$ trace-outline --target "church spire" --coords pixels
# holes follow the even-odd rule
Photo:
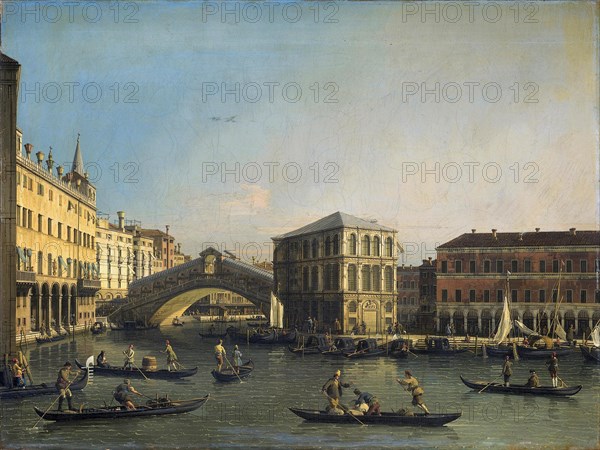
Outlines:
[[[78,132],[78,135],[76,149],[73,161],[72,168],[71,172],[76,173],[83,176],[84,172],[84,168],[82,156],[80,148],[80,135]]]

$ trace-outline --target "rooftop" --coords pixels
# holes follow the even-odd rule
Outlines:
[[[501,233],[497,232],[487,233],[465,233],[437,247],[438,250],[458,248],[500,247],[529,247],[552,246],[600,246],[600,231],[578,231],[572,229],[567,231],[552,231],[544,232],[540,231],[528,232],[513,232]]]

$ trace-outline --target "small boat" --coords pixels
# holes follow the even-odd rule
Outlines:
[[[394,358],[407,358],[410,352],[411,341],[408,341],[404,339],[396,339],[388,343],[388,349],[386,350],[388,355]]]
[[[589,347],[582,345],[581,344],[580,348],[581,352],[586,360],[595,362],[600,363],[600,348],[596,347]]]
[[[555,351],[558,357],[562,357],[567,356],[573,353],[573,349],[570,347],[541,348],[537,348],[534,346],[529,346],[517,345],[517,351],[520,358],[527,359],[545,359],[549,358]]]
[[[246,378],[250,375],[254,368],[254,364],[252,360],[249,360],[242,365],[238,369],[238,374],[234,373],[232,368],[223,369],[219,372],[215,370],[210,371],[212,375],[217,381],[224,382],[229,382],[238,381],[242,380]]]
[[[257,333],[250,335],[249,340],[250,343],[265,344],[269,344],[276,343],[278,338],[277,336],[277,332],[275,329],[271,329],[271,330],[265,333]]]
[[[34,406],[34,410],[38,415],[46,420],[63,422],[96,419],[115,419],[136,417],[143,416],[151,416],[177,414],[193,411],[204,405],[209,398],[207,394],[205,397],[187,400],[169,400],[168,398],[156,400],[149,400],[146,405],[141,405],[132,410],[128,410],[123,406],[110,406],[90,408],[83,408],[78,411],[59,411],[55,410],[44,412],[44,410]]]
[[[39,343],[48,343],[55,342],[63,340],[67,338],[68,334],[58,334],[60,335],[48,336],[40,337],[36,337],[36,341]]]
[[[277,343],[286,343],[290,344],[295,342],[297,338],[298,334],[298,332],[296,328],[290,331],[282,330],[278,333]]]
[[[54,381],[50,383],[45,383],[33,385],[28,385],[24,387],[19,387],[9,388],[0,386],[0,399],[19,398],[41,395],[51,394],[52,395],[57,395],[57,392]],[[71,383],[69,387],[70,391],[81,390],[87,386],[88,380],[88,371],[84,369],[83,374],[80,378]]]
[[[517,385],[511,384],[507,387],[500,383],[491,383],[483,381],[470,381],[465,379],[461,376],[460,378],[465,385],[474,390],[493,393],[516,394],[526,394],[552,396],[569,396],[577,394],[582,389],[581,385],[569,387],[559,387],[555,388],[550,386],[531,387],[524,385]]]
[[[495,357],[504,358],[507,356],[514,357],[514,351],[512,345],[499,345],[489,346],[485,345],[485,351],[488,357]]]
[[[297,346],[289,345],[288,347],[289,351],[295,354],[307,355],[314,354],[319,354],[331,348],[331,345],[327,341],[325,335],[310,335],[306,340],[298,341]]]
[[[117,376],[124,378],[137,378],[162,379],[166,380],[177,379],[193,376],[197,373],[198,368],[174,370],[170,371],[165,369],[155,370],[147,370],[142,368],[122,369],[124,368],[114,366],[106,367],[93,366],[94,375]],[[81,369],[86,369],[76,358],[75,360],[76,365]]]
[[[348,337],[339,337],[334,340],[333,344],[330,348],[326,350],[321,352],[324,356],[342,356],[346,353],[351,353],[355,351],[356,347],[353,339]]]
[[[203,333],[199,332],[199,335],[203,338],[210,338],[221,339],[225,338],[228,334],[227,332],[223,333],[224,334],[212,333]]]
[[[324,411],[295,408],[289,408],[291,412],[309,422],[332,423],[345,423],[359,425],[362,423],[370,425],[374,424],[400,426],[442,426],[461,417],[461,412],[442,414],[434,414],[414,413],[414,415],[402,415],[392,412],[382,412],[381,415],[369,415],[353,416],[349,414],[337,415],[328,413]]]
[[[378,346],[376,339],[372,338],[365,339],[360,339],[356,345],[356,347],[354,351],[344,353],[345,357],[354,359],[359,358],[372,357],[384,355],[386,354],[386,350]]]
[[[426,340],[426,349],[418,348],[413,348],[412,352],[422,354],[433,354],[452,355],[465,352],[468,350],[465,348],[452,348],[449,341],[447,337],[428,337]]]
[[[95,334],[100,334],[105,332],[106,330],[106,325],[102,322],[96,321],[90,328],[91,333],[97,335]]]
[[[158,327],[158,325],[149,326],[145,326],[134,321],[126,321],[120,324],[114,324],[109,321],[109,326],[112,331],[136,331],[153,329]]]
[[[172,320],[172,325],[175,326],[183,326],[184,324],[184,322],[179,319],[177,317]]]

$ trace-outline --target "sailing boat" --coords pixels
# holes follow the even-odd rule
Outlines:
[[[517,320],[517,325],[523,332],[532,336],[531,346],[527,346],[521,345],[517,346],[519,355],[525,358],[539,359],[548,358],[555,352],[559,357],[571,353],[571,348],[554,346],[553,338],[558,338],[562,340],[566,340],[566,332],[560,323],[558,314],[562,298],[560,295],[560,285],[562,270],[562,265],[561,263],[557,284],[556,306],[553,311],[549,330],[546,337],[534,332]],[[544,348],[534,344],[544,342]]]
[[[492,340],[494,344],[493,346],[488,346],[484,348],[484,355],[498,357],[513,356],[515,360],[518,359],[518,355],[514,346],[515,345],[503,344],[513,328],[513,323],[510,311],[510,304],[508,299],[509,285],[509,276],[512,274],[507,270],[506,291],[504,297],[503,310],[497,330]]]
[[[600,320],[594,328],[591,333],[591,337],[593,346],[581,345],[580,348],[582,353],[586,360],[592,361],[600,363]]]

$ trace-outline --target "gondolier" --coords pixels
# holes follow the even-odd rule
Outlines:
[[[504,380],[504,384],[507,388],[510,384],[509,380],[512,373],[512,363],[510,360],[510,356],[506,354],[502,369],[502,373]]]
[[[339,402],[343,393],[343,388],[347,388],[351,386],[351,383],[345,383],[340,380],[341,371],[337,370],[334,374],[323,386],[321,392],[326,395],[329,403],[327,410],[333,414],[345,413],[343,412],[348,409]]]
[[[71,391],[69,387],[73,380],[70,380],[69,377],[71,373],[71,363],[67,361],[64,365],[59,371],[55,385],[56,388],[59,393],[59,398],[58,411],[63,411],[63,406],[64,400],[66,397],[68,405],[68,410],[75,411],[72,404],[72,395]]]
[[[424,411],[426,415],[429,415],[430,413],[428,409],[423,400],[423,396],[424,392],[423,388],[419,386],[419,382],[412,374],[410,370],[405,370],[405,378],[402,380],[397,378],[397,382],[403,386],[405,386],[405,390],[409,391],[413,397],[412,404],[419,407]]]
[[[134,357],[135,353],[133,347],[134,349],[134,344],[130,344],[127,350],[122,352],[125,356],[123,368],[124,369],[129,368],[127,369],[132,369],[134,365]]]
[[[130,379],[124,379],[124,382],[116,387],[113,397],[124,406],[129,410],[135,410],[136,408],[132,400],[131,394],[135,394],[139,396],[143,395],[134,388],[131,384]]]
[[[226,356],[226,351],[222,344],[224,342],[220,339],[219,338],[218,343],[214,348],[214,351],[215,357],[217,364],[217,371],[219,371],[220,373],[223,363],[224,359]]]
[[[548,361],[546,361],[546,365],[548,366],[548,370],[551,378],[552,380],[552,386],[554,387],[558,387],[558,360],[556,352],[553,352]]]
[[[171,345],[169,340],[166,340],[166,348],[162,352],[167,354],[167,370],[171,372],[171,367],[172,365],[174,370],[177,370],[177,364],[178,362],[177,357]]]

